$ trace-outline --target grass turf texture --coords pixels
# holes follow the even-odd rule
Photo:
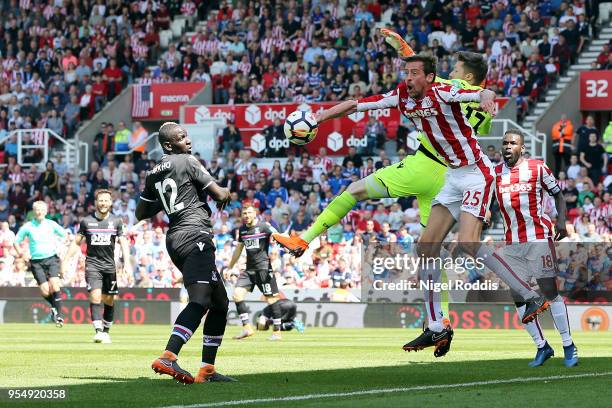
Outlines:
[[[8,403],[5,389],[0,406],[149,407],[213,403],[223,401],[294,396],[309,394],[354,392],[361,390],[511,379],[519,377],[543,377],[612,371],[612,333],[574,332],[581,360],[580,366],[569,369],[562,365],[563,351],[558,334],[553,331],[545,332],[557,354],[544,367],[530,368],[526,364],[534,357],[535,349],[527,333],[523,331],[456,330],[451,352],[445,358],[435,359],[430,348],[414,354],[403,352],[400,347],[418,334],[418,330],[386,329],[309,329],[302,335],[294,332],[286,333],[282,342],[267,342],[270,332],[261,332],[247,340],[237,341],[231,339],[240,329],[229,326],[217,360],[219,372],[238,378],[239,383],[178,385],[169,376],[156,376],[150,368],[151,361],[163,351],[171,326],[115,326],[111,331],[113,345],[93,344],[93,331],[90,325],[68,325],[60,330],[51,325],[0,324],[2,360],[0,364],[0,388],[30,388],[43,387],[67,389],[69,400],[59,403],[49,401]],[[612,375],[599,377],[578,378],[485,385],[381,394],[312,399],[304,401],[278,401],[247,405],[257,407],[267,406],[334,407],[402,407],[433,403],[451,407],[499,407],[542,404],[552,404],[556,407],[612,407]],[[199,366],[201,347],[201,327],[181,352],[179,364],[195,375]]]

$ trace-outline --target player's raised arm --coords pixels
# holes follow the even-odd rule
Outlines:
[[[346,100],[336,105],[331,108],[327,109],[316,114],[316,119],[319,124],[328,120],[345,116],[347,116],[357,111],[357,106],[358,102],[355,100]]]
[[[397,107],[399,100],[399,94],[397,89],[396,89],[385,94],[375,95],[357,100],[347,100],[336,105],[331,108],[318,113],[316,117],[318,123],[321,123],[327,120],[347,116],[359,111],[360,112],[371,110],[382,109],[386,108]]]
[[[448,103],[480,102],[480,107],[485,111],[495,116],[497,112],[497,106],[495,103],[495,99],[496,95],[493,91],[485,89],[480,90],[476,89],[461,89],[454,86],[445,85],[441,86],[433,87],[436,94],[443,102]]]

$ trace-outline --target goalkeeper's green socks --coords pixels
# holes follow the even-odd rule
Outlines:
[[[301,236],[302,239],[309,243],[328,229],[339,222],[355,205],[357,201],[349,192],[345,191],[343,193],[331,201],[327,207],[316,219],[313,225],[304,232]]]

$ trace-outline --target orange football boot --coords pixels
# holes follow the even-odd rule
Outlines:
[[[216,382],[233,382],[238,381],[231,377],[227,376],[217,373],[213,365],[207,365],[200,368],[196,377],[194,381],[195,383]]]
[[[178,382],[185,384],[192,384],[194,381],[194,377],[188,372],[180,367],[177,362],[177,356],[173,353],[166,350],[163,354],[152,363],[152,369],[157,373],[161,375],[164,374],[171,376]]]

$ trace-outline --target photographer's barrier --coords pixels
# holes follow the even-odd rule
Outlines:
[[[401,304],[393,303],[340,303],[302,302],[297,304],[297,318],[303,321],[307,327],[330,328],[421,328],[425,317],[425,312],[422,303]],[[458,329],[522,329],[513,304],[477,303],[450,304],[449,317],[453,326]],[[178,302],[150,301],[146,300],[116,300],[115,324],[171,324],[185,305]],[[36,323],[41,324],[52,323],[48,304],[41,299],[0,299],[0,323]],[[612,305],[602,304],[568,304],[568,312],[571,329],[577,331],[612,331]],[[65,300],[63,310],[67,324],[89,324],[89,302],[84,300]],[[246,302],[251,312],[251,318],[254,324],[267,304],[263,302]],[[230,302],[230,311],[228,317],[228,325],[240,325],[234,305]],[[540,320],[542,327],[550,330],[554,327],[549,312],[544,312]]]

